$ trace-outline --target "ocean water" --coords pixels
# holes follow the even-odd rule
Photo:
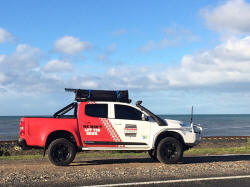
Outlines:
[[[250,114],[235,114],[231,115],[227,114],[228,115],[194,115],[193,120],[195,124],[200,124],[203,128],[203,134],[206,136],[250,136]],[[0,140],[10,140],[17,139],[19,135],[19,125],[21,117],[19,116],[0,116]],[[184,122],[190,122],[190,115],[160,115],[160,117],[165,118],[183,121]]]
[[[203,128],[203,132],[204,136],[250,136],[250,114],[227,114],[223,115],[219,114],[221,115],[195,115],[193,116],[193,120],[194,124],[200,124]],[[163,118],[167,118],[181,121],[190,123],[190,115],[159,115]]]
[[[18,138],[19,134],[19,126],[21,117],[19,116],[0,116],[0,140],[13,140]]]

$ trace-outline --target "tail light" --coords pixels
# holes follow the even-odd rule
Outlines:
[[[25,124],[23,120],[21,120],[20,125],[20,136],[24,136],[25,134]]]

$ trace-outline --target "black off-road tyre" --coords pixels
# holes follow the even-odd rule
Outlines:
[[[158,161],[157,156],[157,151],[154,149],[150,150],[149,149],[148,153],[151,158],[156,161]]]
[[[172,137],[167,137],[163,139],[162,139],[159,143],[157,147],[157,157],[160,162],[166,164],[174,164],[181,160],[183,155],[183,147],[181,143],[176,139]]]
[[[62,138],[60,138],[51,142],[48,149],[48,156],[51,163],[57,166],[65,166],[69,164],[74,160],[76,153],[76,146],[66,139]]]

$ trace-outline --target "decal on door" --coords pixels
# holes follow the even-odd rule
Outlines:
[[[107,118],[93,118],[92,121],[92,123],[95,123],[99,125],[83,125],[84,132],[85,136],[86,134],[84,142],[86,145],[92,146],[111,147],[123,147],[125,146],[121,144],[122,141],[120,137],[114,128],[111,123]],[[93,119],[97,120],[95,122]]]
[[[101,121],[102,123],[105,127],[108,132],[108,133],[112,138],[114,142],[119,142],[123,141],[121,139],[113,127],[109,120],[105,118],[101,118]]]
[[[99,135],[101,131],[102,125],[83,125],[84,130],[86,134],[86,135],[95,136]]]
[[[132,137],[136,137],[137,133],[137,126],[135,125],[130,124],[126,124],[125,127],[124,132],[126,137],[127,136]]]

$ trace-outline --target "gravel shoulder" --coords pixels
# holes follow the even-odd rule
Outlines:
[[[163,180],[203,177],[232,176],[233,175],[250,175],[250,155],[226,156],[185,156],[180,163],[172,165],[165,165],[154,161],[145,154],[118,154],[118,156],[113,157],[106,155],[104,159],[105,154],[100,152],[96,152],[91,156],[78,154],[76,158],[72,164],[66,167],[60,167],[52,165],[48,160],[48,158],[39,156],[32,159],[20,159],[14,160],[0,159],[0,186],[75,186],[132,182]],[[246,138],[239,138],[235,139],[227,138],[209,138],[193,149],[206,149],[227,148],[249,146],[249,140]],[[12,156],[15,155],[33,155],[37,156],[42,154],[42,150],[16,151],[14,149],[15,143],[4,143],[0,144],[0,149],[5,150]]]
[[[76,158],[74,162],[69,166],[65,167],[60,167],[50,164],[46,158],[42,159],[24,160],[0,160],[0,184],[4,186],[67,186],[103,184],[121,182],[144,181],[174,179],[185,178],[217,176],[244,175],[250,175],[250,156],[246,155],[240,156],[206,156],[184,157],[180,163],[172,165],[165,165],[154,161],[148,157],[114,158],[107,158],[103,159],[97,158]]]

